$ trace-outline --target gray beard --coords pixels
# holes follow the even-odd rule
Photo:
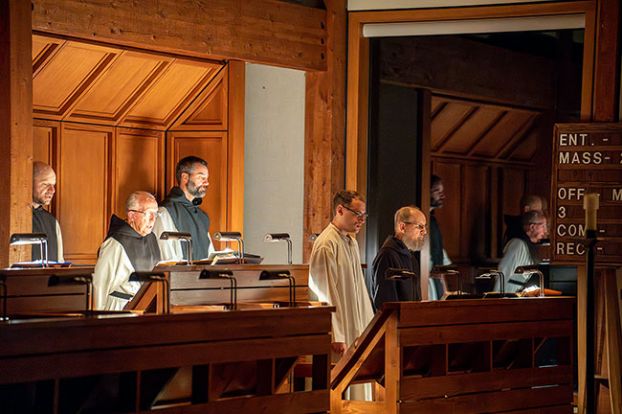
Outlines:
[[[198,198],[202,198],[204,197],[206,192],[199,189],[199,187],[195,187],[193,184],[189,183],[187,190],[192,196]]]

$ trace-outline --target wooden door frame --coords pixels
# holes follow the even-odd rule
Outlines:
[[[490,19],[578,14],[585,14],[585,25],[582,84],[581,115],[582,120],[589,120],[592,112],[593,98],[594,49],[596,36],[596,0],[586,0],[544,4],[500,5],[461,8],[423,9],[358,12],[349,12],[348,43],[348,59],[346,133],[346,187],[365,192],[366,178],[368,105],[369,59],[369,38],[362,37],[364,24],[383,23],[425,22],[456,20]]]
[[[568,2],[540,4],[501,5],[461,8],[421,9],[378,11],[350,12],[348,18],[348,53],[346,131],[346,188],[353,189],[365,194],[367,185],[367,161],[369,90],[369,57],[370,39],[363,36],[364,24],[383,23],[428,22],[454,20],[491,19],[564,15],[575,14],[585,14],[585,22],[581,106],[581,120],[589,120],[592,114],[593,98],[593,79],[595,62],[596,16],[596,0]],[[422,299],[428,299],[427,289],[429,269],[429,247],[421,251],[421,273]],[[421,208],[424,212],[429,211],[429,193],[428,188],[430,168],[422,168],[423,190]],[[422,165],[431,166],[429,144],[422,157]]]

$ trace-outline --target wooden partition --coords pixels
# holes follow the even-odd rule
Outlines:
[[[43,412],[78,412],[84,411],[143,413],[147,412],[170,413],[314,413],[327,412],[329,408],[329,385],[330,321],[331,307],[309,307],[311,308],[255,310],[158,316],[91,318],[45,321],[23,321],[19,323],[0,323],[0,405],[6,413]],[[302,392],[292,392],[286,384],[289,373],[299,356],[311,356],[313,368],[312,389]],[[159,393],[182,367],[191,367],[190,381],[178,386],[189,393],[183,399],[163,400]]]
[[[331,413],[433,413],[527,412],[572,413],[574,320],[574,298],[550,298],[495,299],[389,303],[377,315],[353,348],[349,349],[331,373]],[[377,381],[383,389],[383,400],[369,403],[341,401],[342,392],[351,384],[362,381]]]

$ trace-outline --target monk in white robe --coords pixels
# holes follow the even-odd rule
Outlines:
[[[142,191],[138,191],[131,194],[128,199],[126,205],[127,221],[123,220],[115,215],[112,216],[108,234],[99,251],[93,279],[94,297],[94,309],[101,310],[122,310],[138,291],[140,287],[139,282],[129,280],[130,275],[135,271],[151,271],[161,258],[156,237],[152,232],[158,209],[157,203],[153,195]]]
[[[335,363],[362,333],[372,319],[374,314],[362,270],[358,244],[353,235],[359,232],[366,218],[365,203],[358,193],[350,191],[341,191],[335,195],[333,202],[334,219],[318,237],[314,244],[310,260],[309,287],[318,300],[335,306],[336,310],[332,315],[332,342],[333,359]],[[371,400],[371,384],[350,386],[347,398],[358,400]]]

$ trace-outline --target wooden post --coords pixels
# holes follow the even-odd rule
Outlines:
[[[7,0],[0,2],[0,92],[0,153],[3,154],[0,164],[0,236],[0,267],[5,267],[13,262],[30,259],[30,249],[22,248],[11,248],[8,244],[10,233],[31,232],[32,214],[30,208],[32,197],[32,158],[33,154],[32,103],[32,51],[31,2],[21,0]]]
[[[606,346],[607,350],[609,384],[610,396],[610,412],[616,414],[622,413],[622,359],[620,353],[622,346],[622,330],[620,300],[622,292],[622,285],[617,281],[622,281],[622,269],[618,268],[617,272],[612,269],[608,269],[604,275],[605,299]]]
[[[327,8],[326,15],[327,43],[326,51],[327,70],[323,72],[308,72],[306,76],[305,131],[305,183],[303,246],[303,262],[308,261],[312,245],[308,240],[311,234],[320,232],[332,219],[332,197],[335,192],[344,188],[345,116],[346,13],[345,0],[329,0],[325,2]]]
[[[401,354],[402,350],[399,343],[398,322],[398,313],[394,312],[386,322],[385,347],[385,413],[390,414],[395,414],[399,411],[398,407],[401,373]]]
[[[240,231],[243,235],[244,213],[244,112],[245,90],[245,63],[241,61],[233,60],[229,62],[229,96],[228,137],[229,153],[228,166],[229,170],[228,193],[228,200],[227,229],[233,231]]]

